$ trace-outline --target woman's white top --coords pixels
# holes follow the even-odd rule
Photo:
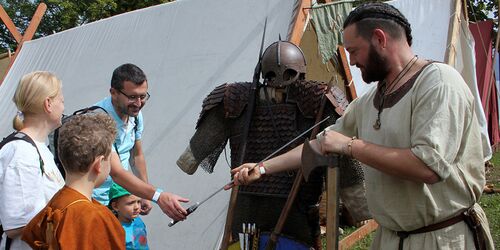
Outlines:
[[[44,162],[44,173],[43,175],[40,167],[39,156],[36,149],[28,142],[21,140],[18,140],[7,143],[0,151],[0,222],[5,230],[15,229],[24,226],[41,210],[42,210],[55,193],[64,186],[64,180],[54,161],[54,157],[45,143],[39,142],[35,142]],[[30,249],[30,247],[18,237],[12,240],[11,249]],[[6,241],[2,241],[3,246]]]

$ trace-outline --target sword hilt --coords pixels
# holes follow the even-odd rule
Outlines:
[[[186,216],[190,214],[196,210],[198,208],[199,204],[198,202],[188,208],[186,211],[187,212]],[[171,227],[180,221],[178,220],[173,220],[167,225],[170,227]]]

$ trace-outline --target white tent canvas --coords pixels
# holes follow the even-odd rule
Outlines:
[[[25,43],[13,66],[0,87],[0,135],[6,135],[12,131],[11,122],[16,110],[11,100],[18,82],[22,75],[35,70],[46,70],[56,73],[62,80],[67,115],[77,109],[91,105],[108,95],[112,71],[121,64],[131,62],[142,68],[148,77],[149,91],[152,96],[143,110],[145,121],[143,144],[148,164],[149,179],[152,184],[191,199],[189,205],[201,200],[230,180],[228,165],[222,156],[212,175],[200,170],[193,176],[186,175],[176,166],[175,161],[185,148],[194,131],[203,98],[216,86],[225,82],[250,81],[257,61],[266,16],[268,21],[264,47],[278,39],[279,35],[287,37],[292,19],[295,1],[283,0],[220,0],[216,1],[194,0],[184,0],[127,13]],[[149,246],[153,249],[217,249],[222,232],[228,203],[229,192],[222,192],[205,203],[185,221],[168,228],[169,219],[156,205],[150,215],[143,217],[148,229]]]

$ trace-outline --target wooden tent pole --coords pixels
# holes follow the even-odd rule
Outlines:
[[[11,19],[10,19],[4,9],[0,5],[0,16],[2,20],[5,24],[15,39],[18,43],[16,50],[14,54],[11,58],[10,62],[0,85],[2,84],[5,77],[12,66],[23,45],[25,41],[30,41],[34,35],[36,30],[38,27],[45,12],[46,12],[47,6],[46,4],[42,2],[38,6],[33,16],[27,29],[22,37],[20,37],[21,35],[17,30]]]
[[[456,51],[456,47],[458,39],[460,27],[460,23],[462,18],[461,13],[462,8],[462,4],[461,0],[455,0],[455,5],[453,19],[450,23],[448,31],[448,47],[445,53],[445,63],[454,67],[455,63]]]
[[[461,0],[462,6],[462,12],[464,16],[465,21],[468,23],[469,21],[467,5],[467,1],[469,0]]]
[[[345,51],[344,46],[340,45],[338,45],[337,49],[339,58],[342,65],[341,64],[343,70],[345,82],[345,86],[347,94],[348,100],[350,102],[357,98],[357,94],[355,86],[353,81],[351,72],[349,66],[349,65]]]
[[[296,15],[291,33],[288,40],[292,43],[298,46],[299,46],[306,27],[304,26],[306,25],[309,11],[309,7],[311,6],[312,2],[311,0],[300,0],[300,4],[298,6],[299,9]]]
[[[20,43],[22,38],[22,36],[18,30],[17,29],[11,18],[10,18],[5,10],[1,4],[0,7],[0,18],[3,22],[9,31],[16,41],[18,43]]]
[[[46,4],[42,2],[38,6],[30,22],[30,23],[23,36],[22,42],[29,41],[31,40],[35,33],[47,8]]]

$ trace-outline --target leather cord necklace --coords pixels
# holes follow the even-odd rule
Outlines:
[[[386,97],[389,93],[395,89],[395,87],[403,77],[407,74],[414,64],[418,59],[417,55],[413,56],[410,60],[405,66],[398,74],[394,80],[388,85],[387,85],[385,79],[382,83],[382,93],[381,100],[378,106],[378,111],[377,118],[373,126],[374,130],[379,130],[381,126],[381,123],[380,118],[383,108]]]

